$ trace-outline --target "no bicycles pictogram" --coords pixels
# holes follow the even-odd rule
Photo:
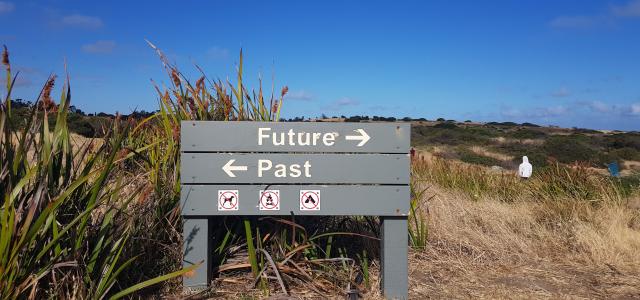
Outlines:
[[[259,210],[280,210],[280,194],[279,190],[261,190],[259,194]]]
[[[218,190],[218,211],[238,211],[239,195],[238,190]]]
[[[301,190],[300,193],[300,210],[304,211],[307,210],[320,210],[320,190]]]

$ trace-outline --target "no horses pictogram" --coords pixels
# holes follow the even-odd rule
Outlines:
[[[300,190],[300,210],[320,210],[320,190]]]
[[[238,202],[239,204],[239,195],[238,190],[218,190],[218,211],[237,211],[239,207]]]
[[[259,210],[280,210],[280,190],[261,190],[259,193]]]

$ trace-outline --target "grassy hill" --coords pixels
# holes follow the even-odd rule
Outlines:
[[[566,164],[582,163],[597,169],[605,169],[608,163],[618,162],[627,175],[637,170],[640,159],[640,132],[609,132],[575,128],[570,129],[553,127],[543,127],[532,124],[518,124],[510,122],[500,123],[492,122],[484,124],[465,122],[464,123],[445,121],[443,122],[414,122],[412,129],[412,144],[417,148],[447,159],[454,159],[473,164],[488,166],[497,166],[507,169],[515,169],[523,156],[527,155],[534,166],[543,167],[554,161]]]
[[[457,122],[453,120],[429,121],[424,119],[414,120],[407,118],[401,119],[380,117],[352,116],[353,117],[317,119],[313,121],[332,122],[368,122],[403,121],[412,123],[412,146],[442,158],[459,160],[468,163],[491,167],[496,166],[506,169],[515,169],[525,154],[536,167],[543,167],[554,161],[567,164],[584,163],[594,168],[604,170],[609,163],[618,162],[625,176],[640,170],[640,132],[604,131],[576,128],[544,127],[530,123],[498,122],[479,123],[469,122]],[[71,107],[68,116],[69,131],[85,137],[103,137],[116,116],[107,113],[87,114],[75,107]],[[15,113],[26,122],[33,104],[18,99],[12,103]],[[143,111],[121,116],[125,118],[141,119],[151,116],[153,113]],[[286,121],[303,121],[305,118],[294,118]],[[55,119],[50,119],[51,127],[55,123]]]

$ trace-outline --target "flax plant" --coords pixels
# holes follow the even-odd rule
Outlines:
[[[180,121],[187,120],[248,121],[278,121],[284,97],[288,91],[288,87],[283,87],[279,98],[275,98],[273,90],[267,104],[262,87],[261,78],[258,91],[249,92],[243,83],[243,55],[240,51],[236,85],[220,80],[210,80],[198,66],[195,67],[201,72],[201,77],[193,84],[183,75],[175,65],[171,63],[159,48],[147,41],[149,45],[158,55],[171,81],[171,86],[162,88],[154,83],[159,99],[159,112],[153,116],[143,121],[134,131],[131,137],[138,136],[139,145],[156,141],[153,148],[149,149],[148,165],[152,184],[156,186],[156,191],[167,191],[162,187],[171,185],[171,195],[167,197],[170,206],[175,206],[179,199],[179,175],[173,170],[179,170],[179,135]],[[246,218],[243,222],[249,257],[252,268],[253,275],[257,276],[260,267],[257,258],[251,219]],[[157,125],[160,129],[146,130],[146,138],[139,138],[141,132],[145,131],[145,124],[152,124],[151,128]],[[231,233],[227,232],[224,237],[228,237]]]
[[[11,73],[8,51],[5,46],[2,57],[7,74],[7,92],[0,106],[0,189],[3,195],[0,211],[0,299],[57,297],[64,298],[71,296],[90,299],[115,298],[124,296],[162,280],[181,275],[190,270],[181,270],[167,278],[157,278],[153,281],[146,281],[128,289],[118,283],[121,274],[137,257],[123,259],[121,255],[128,242],[130,227],[123,212],[133,196],[122,198],[124,183],[114,177],[114,170],[133,156],[122,148],[128,127],[117,120],[99,148],[92,141],[77,148],[72,143],[67,121],[71,97],[71,90],[68,75],[62,90],[59,104],[54,104],[50,96],[56,77],[50,77],[32,108],[25,127],[16,126],[22,121],[13,116],[11,106],[11,93],[18,74]],[[49,120],[53,116],[56,124],[50,129]]]

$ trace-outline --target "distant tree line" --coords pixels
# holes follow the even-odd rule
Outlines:
[[[104,136],[112,121],[117,115],[100,112],[101,113],[87,113],[83,111],[75,106],[71,105],[69,111],[67,122],[71,131],[80,135],[87,137],[99,137]],[[18,126],[25,126],[28,119],[31,115],[34,108],[34,102],[21,99],[14,99],[10,101],[13,113],[19,117],[15,119],[22,120],[22,124],[15,124]],[[138,120],[152,116],[156,112],[149,112],[142,110],[125,115],[121,113],[120,117],[129,119],[130,118]],[[56,117],[49,117],[48,120],[52,129],[55,124]],[[39,114],[43,114],[43,107],[38,107],[35,111]],[[54,107],[49,109],[55,109],[55,104]]]

